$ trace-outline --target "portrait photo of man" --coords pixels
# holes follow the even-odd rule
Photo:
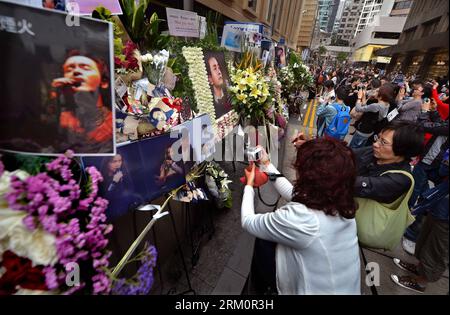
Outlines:
[[[286,50],[285,47],[279,46],[280,47],[276,47],[275,50],[276,57],[275,59],[276,65],[278,68],[282,68],[286,66],[287,66],[286,54]]]
[[[206,52],[204,57],[206,65],[208,75],[208,79],[213,95],[216,114],[216,118],[218,119],[226,114],[232,110],[231,100],[228,93],[229,81],[229,77],[225,60],[224,54],[219,52]]]
[[[62,66],[62,76],[54,79],[51,83],[53,90],[50,98],[54,98],[58,114],[58,135],[68,147],[77,152],[107,153],[112,151],[113,143],[113,118],[111,105],[110,82],[110,73],[107,65],[102,59],[74,50],[69,52]]]

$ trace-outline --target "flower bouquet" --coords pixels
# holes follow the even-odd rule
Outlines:
[[[111,283],[107,274],[110,253],[106,249],[108,242],[106,236],[112,231],[112,226],[107,224],[105,212],[108,202],[98,196],[98,185],[102,178],[99,172],[94,168],[86,168],[87,180],[82,180],[81,171],[69,152],[46,165],[46,171],[35,175],[30,175],[20,170],[12,172],[4,171],[0,161],[0,294],[109,294]]]
[[[210,193],[215,199],[218,208],[232,208],[232,201],[233,203],[232,194],[229,185],[233,181],[229,180],[228,174],[216,163],[214,162],[209,162],[207,165],[205,175],[205,181]]]
[[[241,69],[232,68],[230,93],[232,98],[232,103],[235,111],[244,119],[249,119],[252,125],[256,126],[263,124],[269,110],[273,103],[273,99],[271,95],[269,85],[262,70],[257,70],[252,67]]]
[[[157,259],[157,252],[155,247],[147,243],[146,243],[142,252],[127,263],[139,262],[140,266],[137,272],[131,279],[126,279],[122,278],[113,281],[111,292],[112,295],[148,295],[150,292],[154,282],[154,268],[156,267]]]

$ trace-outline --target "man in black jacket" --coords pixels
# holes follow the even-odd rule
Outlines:
[[[423,141],[424,135],[421,127],[415,124],[398,120],[387,125],[376,138],[376,141],[373,146],[354,150],[356,156],[358,169],[358,175],[355,186],[355,197],[372,199],[381,203],[392,203],[409,191],[412,183],[410,179],[404,175],[400,174],[384,174],[389,171],[396,170],[411,172],[410,162],[411,158],[420,155],[423,147]]]
[[[415,166],[413,174],[416,182],[414,192],[409,204],[411,208],[415,205],[421,194],[428,189],[428,181],[430,180],[436,184],[440,184],[439,170],[443,155],[449,146],[448,137],[449,130],[448,119],[444,121],[441,118],[435,106],[431,106],[431,108],[425,104],[421,115],[419,118],[418,123],[423,127],[425,132],[431,134],[432,138],[427,143],[420,162]]]
[[[436,104],[433,102],[428,104],[426,102],[423,106],[422,113],[417,122],[423,127],[425,132],[431,134],[432,138],[427,143],[424,152],[419,163],[415,166],[413,174],[415,181],[414,191],[409,203],[410,208],[414,207],[421,196],[425,192],[429,189],[429,181],[431,181],[437,186],[444,180],[440,174],[441,163],[445,152],[449,147],[448,135],[449,131],[449,124],[448,117],[444,122],[436,109]],[[406,230],[402,244],[405,251],[413,255],[415,251],[415,244],[422,228],[423,223],[425,216],[419,215],[414,223]]]

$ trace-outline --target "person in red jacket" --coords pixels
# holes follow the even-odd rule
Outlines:
[[[439,113],[442,119],[442,120],[446,120],[449,116],[449,103],[445,103],[448,102],[448,98],[446,102],[443,102],[439,97],[438,91],[439,85],[439,83],[437,81],[433,81],[433,87],[432,94],[432,98],[436,101],[437,105],[437,110]]]

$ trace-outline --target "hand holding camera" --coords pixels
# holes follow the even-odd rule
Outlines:
[[[308,141],[311,139],[308,139],[306,135],[302,132],[300,132],[292,141],[292,143],[297,147],[295,148],[299,148]]]

